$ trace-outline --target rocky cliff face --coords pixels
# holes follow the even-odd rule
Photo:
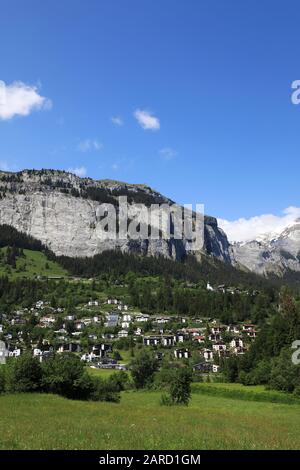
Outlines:
[[[287,270],[296,271],[300,271],[300,220],[288,227],[278,236],[253,241],[245,243],[235,243],[232,248],[234,257],[236,262],[257,273],[262,274],[267,276],[271,274],[282,276]]]
[[[167,240],[162,238],[155,240],[139,238],[135,240],[121,239],[113,240],[109,239],[105,240],[101,237],[100,222],[98,211],[100,203],[116,204],[118,196],[126,195],[128,199],[128,217],[131,221],[136,215],[136,209],[132,203],[157,204],[172,204],[172,201],[145,185],[135,185],[109,180],[96,181],[89,178],[81,178],[69,173],[54,170],[24,171],[17,173],[0,173],[0,224],[7,224],[38,239],[58,255],[77,256],[92,256],[106,250],[118,248],[126,252],[138,252],[147,255],[162,255],[169,258],[180,259],[186,255],[186,240]],[[218,226],[215,218],[205,216],[204,235],[204,251],[227,263],[232,261],[232,250],[224,233]]]

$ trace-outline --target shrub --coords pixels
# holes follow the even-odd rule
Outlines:
[[[153,381],[154,375],[158,367],[158,362],[151,353],[143,349],[131,360],[131,371],[135,387],[138,388],[144,388],[147,386],[151,385]]]
[[[33,358],[31,355],[25,354],[17,358],[12,359],[8,362],[6,366],[5,377],[5,387],[7,391],[12,392],[20,392],[18,393],[27,392],[32,392],[37,391],[41,389],[42,373],[42,369],[40,364],[37,358]]]
[[[90,399],[96,401],[105,401],[119,403],[120,401],[120,394],[117,388],[111,381],[102,379],[99,377],[93,377],[93,390],[91,394]]]
[[[70,398],[84,399],[88,398],[93,388],[93,383],[91,379],[84,370],[84,365],[79,358],[74,355],[69,353],[58,355],[52,359],[43,363],[42,368],[43,370],[42,385],[44,391],[50,393],[55,393]]]

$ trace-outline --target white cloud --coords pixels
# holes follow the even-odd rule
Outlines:
[[[85,167],[81,166],[82,167],[69,168],[67,171],[76,175],[80,177],[82,177],[86,176],[87,172],[87,169]]]
[[[119,164],[115,163],[112,165],[112,169],[115,171],[119,170],[120,166],[119,168]]]
[[[16,81],[9,85],[6,85],[4,81],[0,81],[0,119],[7,120],[11,119],[15,116],[28,116],[33,110],[50,109],[52,106],[52,102],[39,94],[39,91],[37,87],[28,85],[20,81]]]
[[[170,160],[176,157],[178,153],[177,151],[169,147],[164,147],[166,148],[162,148],[159,152],[162,157],[166,160]]]
[[[113,116],[115,117],[111,117],[111,122],[117,126],[123,126],[124,124],[124,123],[123,119],[119,116]]]
[[[158,118],[148,111],[144,110],[137,109],[134,113],[134,117],[135,117],[142,128],[146,130],[159,130],[160,128],[160,122]]]
[[[99,151],[103,148],[103,144],[101,143],[96,139],[85,139],[78,144],[78,150],[84,153],[91,151]]]
[[[248,219],[242,218],[232,221],[222,219],[218,219],[219,226],[224,230],[228,237],[229,241],[233,242],[238,241],[248,241],[256,239],[265,234],[269,234],[278,235],[288,226],[296,221],[300,216],[300,207],[290,206],[282,211],[282,214],[278,216],[271,214],[264,214],[259,216],[255,216]]]

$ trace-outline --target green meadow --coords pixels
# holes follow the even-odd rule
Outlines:
[[[0,257],[0,276],[6,275],[13,279],[23,277],[28,277],[30,278],[39,276],[50,277],[67,277],[68,274],[58,263],[48,260],[45,254],[39,251],[24,249],[24,257],[18,257],[16,261],[16,267],[14,268],[6,263],[5,256],[7,249],[6,247],[4,248],[0,248],[0,253],[3,257]]]
[[[233,386],[232,390],[236,391],[240,388],[240,399],[234,399],[222,394],[225,389],[230,390],[231,385],[219,385],[219,395],[212,395],[200,384],[199,388],[193,391],[192,399],[188,407],[174,406],[176,407],[159,406],[161,392],[143,391],[138,392],[132,391],[123,392],[120,404],[97,402],[84,402],[69,400],[54,395],[36,394],[2,395],[0,401],[1,428],[0,449],[167,449],[300,449],[300,404],[275,403],[266,401],[262,402],[242,396],[244,390],[245,394],[256,393],[269,393],[260,388],[248,391],[240,386]],[[210,385],[216,389],[215,384]]]

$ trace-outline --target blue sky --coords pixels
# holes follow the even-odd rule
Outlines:
[[[207,213],[226,219],[247,218],[262,214],[280,215],[284,208],[298,205],[300,162],[300,106],[291,104],[291,82],[300,78],[299,29],[300,6],[298,1],[208,0],[43,0],[11,0],[1,2],[0,25],[0,78],[8,87],[18,81],[23,83],[7,90],[15,94],[15,88],[27,86],[28,99],[34,99],[26,110],[3,114],[0,123],[0,160],[2,169],[43,168],[79,169],[81,174],[97,178],[109,178],[148,184],[181,203],[204,203]]]

